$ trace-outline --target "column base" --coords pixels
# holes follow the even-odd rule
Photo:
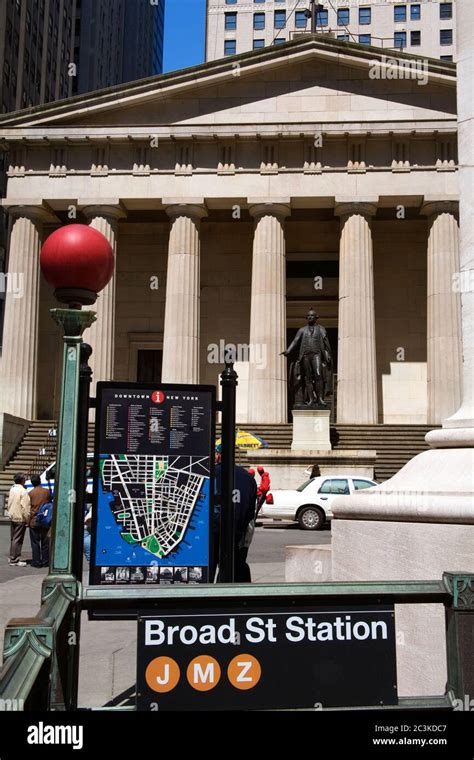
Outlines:
[[[474,448],[431,449],[417,455],[404,466],[396,475],[379,486],[366,491],[361,491],[352,496],[341,496],[334,501],[333,510],[337,518],[382,521],[396,520],[414,522],[429,522],[474,524],[473,476],[474,468]]]
[[[463,447],[470,448],[474,447],[474,426],[467,428],[444,428],[431,431],[425,436],[426,442],[433,448],[461,448]]]

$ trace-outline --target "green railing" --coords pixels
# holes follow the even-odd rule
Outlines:
[[[43,588],[43,604],[35,618],[10,620],[6,630],[3,666],[0,670],[0,698],[5,704],[27,709],[62,710],[70,708],[70,694],[74,692],[75,669],[78,641],[70,637],[75,628],[74,619],[83,611],[109,611],[119,615],[138,609],[153,612],[164,608],[193,609],[208,603],[239,609],[249,604],[265,606],[283,597],[300,603],[325,604],[332,601],[340,603],[417,604],[444,604],[446,616],[446,647],[448,674],[446,694],[429,697],[400,698],[397,706],[377,709],[453,709],[454,701],[474,692],[474,677],[471,663],[474,634],[474,576],[466,573],[444,573],[442,580],[303,584],[199,585],[192,587],[119,587],[113,588],[83,587],[72,578],[69,582],[58,578],[55,583],[48,578]]]

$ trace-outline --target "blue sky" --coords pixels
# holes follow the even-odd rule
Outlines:
[[[165,21],[164,72],[195,65],[204,61],[205,41],[206,0],[165,0]]]

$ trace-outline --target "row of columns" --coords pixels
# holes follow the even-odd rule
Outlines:
[[[338,423],[376,424],[378,419],[373,252],[371,220],[377,210],[374,202],[340,202],[334,209],[341,222],[339,290],[338,409]],[[291,210],[286,203],[257,203],[249,207],[255,226],[253,248],[250,329],[250,346],[266,347],[266,367],[261,369],[251,362],[249,369],[249,420],[253,422],[282,423],[287,421],[287,388],[286,359],[280,354],[286,346],[286,260],[284,223]],[[428,245],[428,310],[427,314],[428,366],[428,423],[437,424],[458,408],[461,396],[461,348],[460,295],[452,285],[459,270],[458,224],[451,204],[437,202],[425,205],[424,212],[431,218]],[[7,291],[1,371],[5,409],[20,417],[32,420],[36,412],[36,377],[38,346],[39,260],[43,221],[52,221],[41,207],[16,208],[10,243],[9,272],[22,273],[24,286],[23,298]],[[192,384],[199,383],[200,315],[200,222],[207,213],[205,205],[172,203],[166,208],[171,221],[169,244],[163,354],[163,382]],[[96,303],[97,319],[87,336],[95,351],[91,362],[96,380],[112,380],[114,356],[115,275]],[[89,223],[105,235],[116,253],[118,223],[124,212],[118,205],[90,205],[82,209]]]

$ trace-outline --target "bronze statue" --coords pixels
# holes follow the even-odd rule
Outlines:
[[[332,364],[332,353],[325,328],[317,324],[318,316],[311,307],[307,315],[307,326],[300,328],[290,346],[281,355],[289,356],[293,351],[298,350],[298,358],[290,365],[290,378],[289,382],[293,400],[292,407],[294,408],[303,404],[307,406],[320,407],[326,408],[325,397],[329,383]]]

